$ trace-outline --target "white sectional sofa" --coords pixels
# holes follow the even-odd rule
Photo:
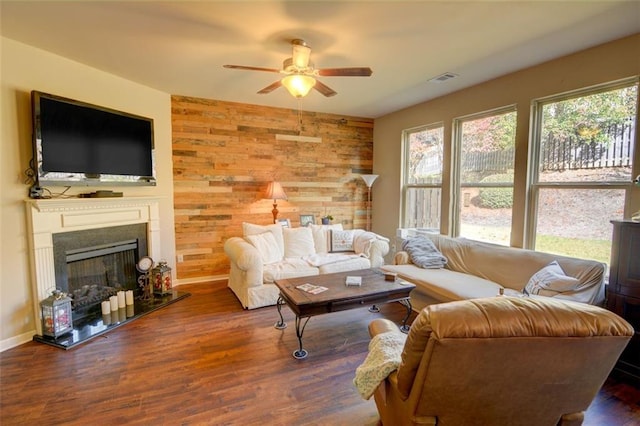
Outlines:
[[[279,224],[269,225],[259,225],[243,223],[243,237],[232,237],[225,242],[224,249],[230,261],[230,272],[228,285],[237,297],[244,308],[251,309],[275,304],[279,293],[274,280],[378,267],[384,263],[384,256],[389,252],[389,240],[374,233],[361,230],[344,230],[341,224],[331,225],[310,225],[306,227],[294,228],[283,227]]]
[[[414,309],[421,310],[425,305],[461,300],[496,296],[502,292],[506,295],[521,297],[526,286],[534,298],[542,296],[575,301],[596,305],[602,305],[604,300],[604,280],[606,265],[596,261],[575,258],[511,247],[507,247],[460,238],[453,238],[436,234],[423,233],[412,238],[428,238],[446,259],[446,263],[443,267],[423,268],[416,265],[407,251],[400,251],[395,254],[394,265],[384,265],[381,269],[390,272],[397,273],[398,277],[416,285],[416,289],[411,292],[411,299]],[[406,240],[411,235],[403,235]]]

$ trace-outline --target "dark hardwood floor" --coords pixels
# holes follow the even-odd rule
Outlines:
[[[375,317],[382,316],[400,322],[406,310],[399,304],[383,305],[377,315],[361,309],[310,318],[305,332],[304,347],[311,353],[307,359],[298,361],[290,355],[297,346],[293,314],[286,308],[282,309],[289,326],[284,332],[273,328],[278,315],[275,307],[244,311],[223,281],[216,283],[180,286],[180,290],[191,292],[192,296],[125,325],[67,352],[41,343],[30,342],[0,353],[0,422],[3,426],[34,424],[43,425],[132,424],[201,425],[377,425],[378,417],[373,400],[362,400],[352,384],[355,369],[365,358],[369,339],[366,326]],[[640,425],[640,389],[610,377],[587,412],[586,425]]]

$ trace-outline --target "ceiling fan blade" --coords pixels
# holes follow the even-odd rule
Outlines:
[[[278,69],[271,68],[257,67],[248,66],[234,65],[223,65],[224,68],[243,70],[256,71],[262,71],[279,73],[281,71]]]
[[[323,95],[327,97],[329,97],[333,96],[337,94],[334,90],[317,80],[316,81],[314,88],[315,89]]]
[[[372,70],[368,67],[351,67],[349,68],[330,68],[318,69],[317,72],[319,76],[372,76]]]
[[[282,86],[281,81],[279,80],[275,82],[257,92],[259,94],[267,94]]]

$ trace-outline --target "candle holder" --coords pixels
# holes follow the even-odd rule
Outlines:
[[[57,289],[47,298],[40,302],[42,321],[42,331],[44,335],[56,338],[73,330],[71,298],[61,291]]]
[[[151,274],[153,283],[153,293],[157,295],[163,295],[172,293],[172,285],[171,268],[168,266],[166,261],[160,261],[157,266],[153,269]]]

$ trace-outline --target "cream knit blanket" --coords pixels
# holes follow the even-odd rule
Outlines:
[[[357,368],[353,382],[361,396],[365,399],[369,399],[373,394],[378,385],[392,372],[400,365],[402,351],[406,340],[406,335],[396,331],[391,331],[379,334],[373,337],[369,344],[369,352],[363,363]]]

